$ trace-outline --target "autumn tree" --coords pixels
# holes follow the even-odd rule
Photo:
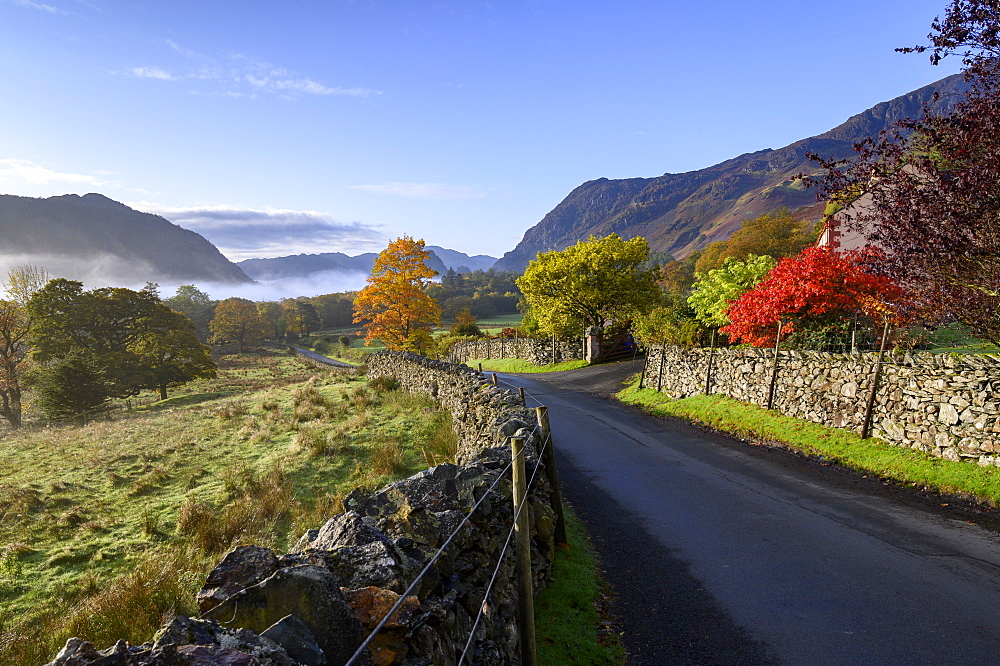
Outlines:
[[[484,334],[478,325],[478,321],[468,308],[464,308],[456,314],[454,323],[449,330],[450,334],[456,336],[463,336],[482,337]]]
[[[884,251],[877,268],[904,283],[926,321],[962,321],[976,334],[1000,345],[1000,116],[1000,7],[995,0],[952,0],[943,19],[934,19],[929,45],[899,49],[903,51],[930,52],[933,65],[950,56],[961,57],[969,87],[945,113],[925,112],[920,118],[901,121],[894,130],[856,145],[857,158],[849,162],[829,162],[812,155],[827,171],[821,179],[811,181],[819,185],[821,194],[843,205],[865,192],[864,200],[848,206],[837,215],[852,227],[865,233],[869,241]]]
[[[694,311],[696,318],[708,327],[720,327],[731,323],[727,314],[732,302],[736,301],[741,295],[764,280],[770,270],[777,264],[777,260],[767,255],[761,256],[751,254],[741,261],[731,257],[724,261],[722,267],[710,270],[707,274],[696,273],[692,294],[687,300]]]
[[[815,225],[795,218],[786,208],[781,208],[773,212],[743,221],[740,229],[733,233],[728,240],[712,243],[704,248],[695,266],[695,271],[704,274],[713,269],[720,268],[726,259],[732,258],[741,261],[750,255],[769,256],[776,259],[797,254],[805,247],[815,240]]]
[[[440,324],[441,308],[423,289],[437,273],[425,264],[430,255],[423,240],[415,240],[407,235],[392,242],[378,255],[366,286],[358,295],[354,303],[354,322],[363,324],[366,330],[366,344],[379,339],[388,349],[422,351],[430,346],[432,326]]]
[[[259,344],[269,337],[272,329],[266,320],[261,316],[255,303],[247,299],[236,297],[231,297],[220,302],[216,308],[214,317],[210,323],[210,330],[212,334],[212,341],[216,343],[236,343],[240,353]]]
[[[27,365],[28,349],[26,339],[30,329],[30,321],[24,308],[14,300],[0,300],[0,417],[5,418],[14,429],[20,427],[22,419],[22,378]]]
[[[4,287],[10,300],[0,300],[0,415],[14,428],[20,427],[22,420],[22,379],[28,364],[28,354],[27,337],[30,331],[31,319],[25,307],[32,294],[42,288],[50,277],[44,268],[30,265],[14,266],[8,272]]]
[[[643,237],[637,237],[626,241],[615,234],[602,238],[591,237],[563,250],[538,254],[517,281],[534,318],[543,332],[554,334],[579,333],[590,327],[602,328],[608,323],[629,321],[638,314],[648,311],[659,302],[660,292],[657,286],[658,270],[639,268],[648,259],[649,245]]]
[[[864,267],[871,258],[859,252],[839,253],[827,247],[809,247],[797,256],[781,259],[762,282],[742,295],[729,309],[728,314],[731,323],[719,330],[729,335],[732,341],[740,341],[757,346],[772,346],[776,340],[778,325],[782,321],[782,337],[810,331],[820,332],[859,315],[878,322],[900,310],[904,294],[895,282],[887,277],[868,272]]]

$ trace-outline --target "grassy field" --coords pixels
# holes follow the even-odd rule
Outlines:
[[[1000,505],[1000,467],[982,467],[971,461],[948,461],[920,451],[890,445],[877,439],[862,440],[859,435],[851,431],[826,427],[815,423],[781,415],[754,405],[748,405],[720,395],[696,395],[678,400],[650,389],[637,389],[637,383],[617,394],[620,400],[638,406],[655,415],[680,418],[734,434],[751,441],[779,443],[798,451],[903,485],[974,498],[994,506]]]
[[[510,373],[543,373],[575,369],[587,366],[588,362],[584,360],[573,360],[547,364],[542,366],[537,366],[526,360],[520,359],[470,359],[464,363],[470,367],[478,369],[481,364],[483,371]]]
[[[193,612],[193,596],[211,565],[234,544],[255,542],[283,552],[303,533],[341,510],[340,497],[356,485],[376,487],[452,457],[455,444],[449,417],[424,397],[369,384],[363,378],[319,370],[288,355],[230,356],[221,359],[219,378],[188,384],[184,393],[81,427],[27,428],[18,432],[5,431],[0,446],[0,664],[39,664],[52,657],[70,635],[81,636],[103,647],[124,636],[136,643],[147,640],[165,612]]]

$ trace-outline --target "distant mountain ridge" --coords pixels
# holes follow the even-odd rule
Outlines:
[[[370,274],[378,253],[367,253],[351,256],[338,252],[331,253],[303,254],[271,258],[252,258],[237,263],[244,271],[255,280],[274,280],[304,278],[323,272],[356,273]],[[487,255],[470,256],[461,252],[436,246],[424,246],[432,253],[426,265],[443,275],[450,268],[460,272],[490,269],[498,259]]]
[[[86,281],[96,279],[118,284],[140,284],[145,281],[178,283],[205,282],[238,284],[253,282],[241,269],[226,258],[213,244],[197,233],[180,227],[159,216],[141,212],[99,194],[91,193],[82,196],[71,194],[43,199],[0,194],[0,255],[8,263],[31,263],[45,267],[51,275]]]
[[[714,241],[727,239],[742,222],[785,206],[799,219],[817,220],[822,216],[823,204],[816,202],[815,193],[792,180],[796,174],[815,170],[815,165],[805,157],[809,151],[835,160],[854,156],[853,144],[892,126],[899,119],[918,116],[925,103],[944,110],[955,102],[950,93],[965,89],[961,74],[956,74],[857,114],[826,133],[798,141],[779,149],[767,149],[742,155],[704,169],[678,174],[668,173],[655,178],[597,179],[581,184],[523,236],[522,240],[493,266],[498,270],[520,271],[540,252],[560,250],[589,237],[616,233],[626,238],[645,236],[652,249],[682,258]]]

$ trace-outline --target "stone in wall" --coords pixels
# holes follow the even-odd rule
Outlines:
[[[311,665],[342,664],[426,566],[428,573],[372,643],[363,663],[449,666],[457,663],[480,608],[486,612],[476,631],[474,663],[518,664],[514,561],[511,549],[503,550],[513,519],[509,474],[504,473],[511,458],[507,438],[515,434],[526,437],[526,466],[530,470],[538,464],[533,413],[523,407],[517,394],[493,386],[473,370],[409,354],[389,353],[369,364],[369,376],[396,376],[404,387],[427,392],[452,411],[457,432],[461,435],[459,464],[442,464],[376,491],[354,490],[345,500],[345,511],[304,534],[290,553],[280,556],[260,546],[242,546],[227,554],[209,576],[198,597],[206,619],[173,617],[151,642],[135,647],[122,642],[100,653],[88,643],[73,638],[52,664],[62,666],[120,663],[166,666],[180,664]],[[528,496],[533,571],[537,591],[550,579],[555,519],[550,488],[544,474],[538,474]],[[497,583],[486,600],[486,587],[500,561]],[[448,541],[442,555],[431,564],[432,557]]]
[[[974,460],[983,465],[996,465],[1000,448],[1000,360],[997,356],[910,353],[886,356],[873,414],[873,434],[892,444],[922,450],[944,458]],[[876,364],[875,353],[831,354],[807,351],[780,351],[779,368],[773,407],[784,414],[830,426],[861,431]],[[709,355],[713,356],[709,390],[750,404],[765,405],[775,354],[769,349],[689,349],[667,347],[651,349],[647,358],[643,384],[679,398],[705,392]]]

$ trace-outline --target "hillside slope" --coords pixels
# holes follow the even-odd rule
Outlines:
[[[827,133],[797,141],[780,149],[767,149],[742,155],[701,170],[657,177],[610,180],[605,178],[589,181],[576,188],[537,224],[526,232],[518,245],[495,264],[495,269],[521,271],[537,253],[563,249],[589,236],[616,233],[624,237],[645,236],[653,249],[682,258],[712,242],[728,238],[744,221],[785,206],[801,219],[819,219],[823,209],[812,192],[793,180],[796,174],[816,169],[806,156],[810,151],[836,160],[854,155],[853,144],[866,137],[873,136],[902,118],[917,116],[925,103],[946,109],[955,99],[947,94],[965,87],[960,75],[954,75],[857,114]],[[943,95],[935,102],[935,92]]]
[[[182,228],[159,216],[137,211],[102,195],[90,193],[83,196],[72,194],[42,199],[0,194],[0,236],[2,240],[2,259],[9,264],[33,264],[45,267],[51,275],[86,281],[123,284],[140,284],[145,281],[175,283],[195,282],[244,283],[252,281],[240,268],[228,260],[213,244],[197,233]]]

